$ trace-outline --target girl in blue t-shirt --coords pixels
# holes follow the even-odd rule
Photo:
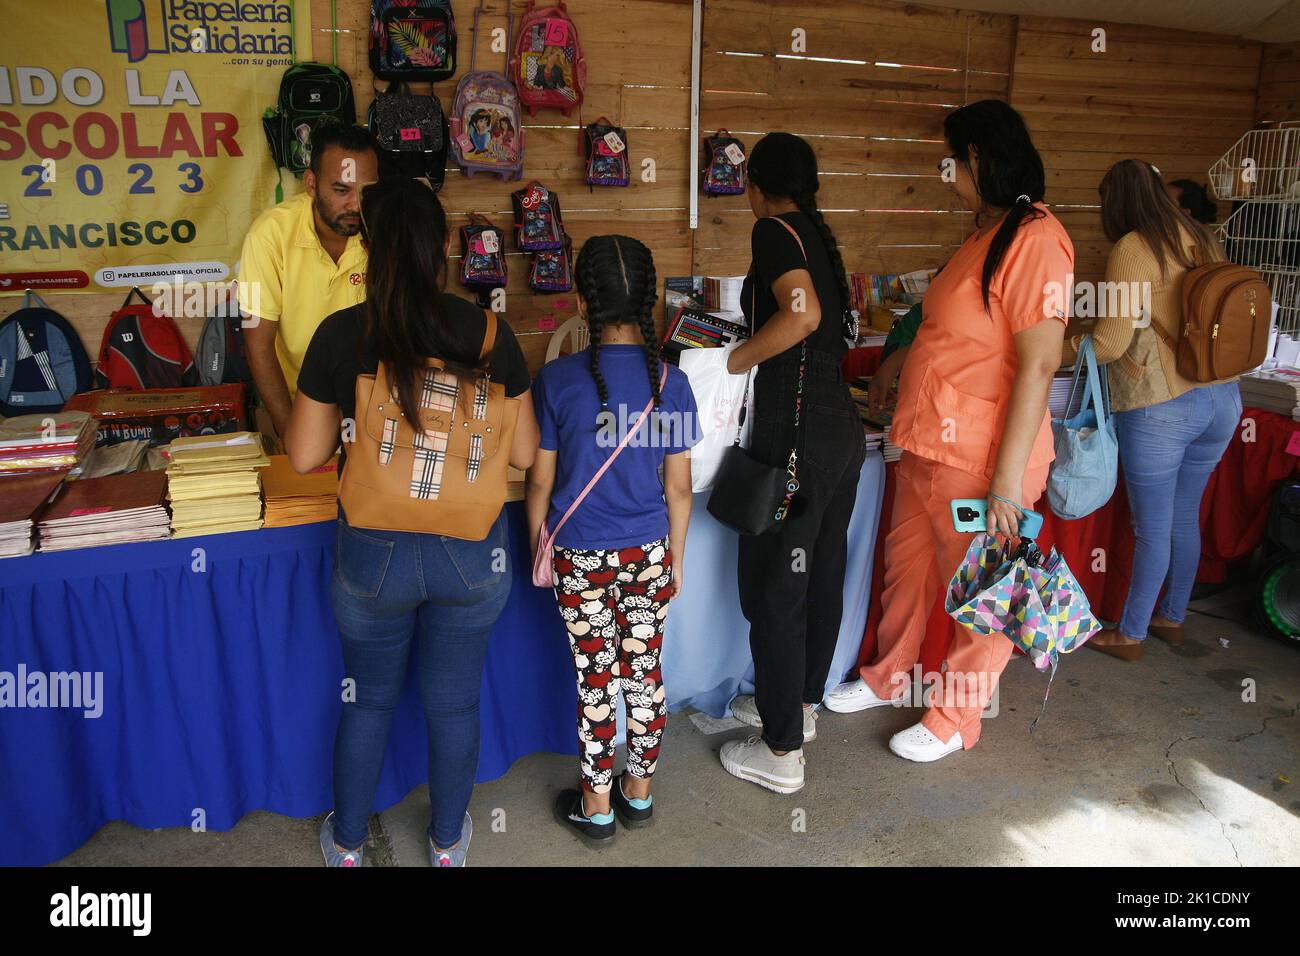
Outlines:
[[[607,844],[615,836],[615,814],[629,828],[651,822],[651,786],[667,714],[659,657],[669,600],[680,591],[682,559],[691,504],[690,447],[700,440],[696,406],[686,375],[659,359],[653,316],[657,277],[649,248],[626,236],[597,236],[586,241],[574,266],[579,308],[590,328],[590,348],[545,364],[534,383],[533,396],[541,433],[540,448],[527,482],[527,514],[536,550],[543,520],[554,535],[553,560],[556,599],[568,633],[579,680],[578,727],[582,788],[562,791],[554,808],[558,820],[595,845]],[[621,688],[627,716],[628,763],[624,774],[613,773],[617,697]],[[561,520],[594,476],[617,450],[617,457],[561,526]],[[648,404],[652,410],[636,428]]]

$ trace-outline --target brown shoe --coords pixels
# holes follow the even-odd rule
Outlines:
[[[1182,624],[1172,625],[1158,625],[1152,622],[1149,626],[1149,633],[1168,644],[1174,646],[1182,645],[1184,641],[1184,628]]]
[[[1091,647],[1101,652],[1128,662],[1137,662],[1141,660],[1142,654],[1142,642],[1130,639],[1120,634],[1116,628],[1105,627],[1087,642],[1087,646]]]

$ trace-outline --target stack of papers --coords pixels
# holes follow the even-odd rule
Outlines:
[[[34,520],[45,503],[53,496],[64,476],[64,472],[0,476],[0,557],[22,556],[32,553]]]
[[[264,527],[279,527],[331,520],[337,518],[338,470],[338,455],[324,465],[306,474],[300,475],[290,466],[286,455],[272,455],[268,466],[262,474],[262,485],[265,496]]]
[[[879,450],[886,462],[898,460],[901,455],[901,449],[889,440],[889,435],[892,424],[892,411],[870,412],[868,402],[868,392],[862,385],[869,381],[861,377],[850,388],[851,395],[858,408],[859,415],[863,423],[866,446],[869,452],[873,449]]]
[[[0,420],[0,474],[25,474],[71,470],[73,478],[79,475],[85,458],[95,444],[96,430],[95,421],[88,413],[75,411],[17,416]]]
[[[142,470],[153,470],[143,468],[149,446],[146,440],[130,440],[108,445],[102,445],[92,449],[86,460],[81,478],[92,478],[131,473]]]
[[[1300,420],[1300,369],[1280,367],[1269,370],[1259,370],[1242,376],[1239,381],[1243,406],[1260,408]]]
[[[164,472],[140,472],[131,474],[109,476],[65,483],[57,496],[39,518],[39,549],[43,552],[142,541],[163,540],[169,538],[169,518],[164,502],[166,482]]]
[[[258,469],[270,466],[270,461],[263,452],[260,436],[250,431],[225,435],[197,436],[175,439],[168,448],[167,493],[172,505],[172,527],[175,538],[255,529],[262,526],[262,500]]]

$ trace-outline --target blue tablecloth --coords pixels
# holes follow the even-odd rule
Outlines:
[[[329,601],[336,528],[333,522],[155,543],[114,546],[0,561],[0,864],[43,865],[70,853],[108,821],[121,819],[143,828],[183,826],[228,830],[246,813],[260,809],[300,818],[324,812],[332,805],[331,753],[341,699],[342,659]],[[481,782],[501,776],[518,757],[538,750],[576,754],[574,681],[567,640],[550,592],[532,587],[522,504],[508,504],[514,586],[489,648],[482,692]],[[753,673],[735,580],[736,537],[711,520],[702,494],[696,499],[687,546],[687,585],[669,616],[662,667],[673,710],[689,704],[719,716]],[[831,682],[853,667],[863,631],[883,476],[878,455],[865,465],[853,520],[844,619]],[[412,683],[395,716],[375,809],[389,808],[426,779],[423,719]],[[100,688],[78,707],[15,707],[3,698],[19,674],[87,674],[86,689]]]

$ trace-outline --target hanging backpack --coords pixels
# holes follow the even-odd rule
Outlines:
[[[210,316],[205,323],[199,337],[195,353],[195,362],[199,383],[206,386],[241,383],[252,388],[253,378],[247,357],[243,331],[243,316],[232,299],[233,314],[225,314],[230,310],[223,310]]]
[[[582,104],[585,81],[585,61],[575,24],[568,15],[563,0],[556,5],[534,9],[534,0],[529,0],[510,65],[510,75],[518,90],[521,102],[532,116],[540,109],[552,108],[562,110],[567,117]]]
[[[505,286],[507,282],[507,272],[502,233],[488,220],[479,214],[471,214],[469,223],[459,229],[462,255],[460,276],[462,284],[468,289],[481,292]]]
[[[311,156],[310,135],[321,122],[336,120],[349,125],[356,123],[355,103],[350,79],[338,67],[319,63],[303,62],[290,66],[282,77],[276,106],[264,112],[263,125],[273,158],[277,166],[299,175],[309,167]]]
[[[1190,381],[1204,383],[1230,378],[1257,368],[1265,359],[1269,343],[1272,309],[1272,291],[1256,270],[1228,261],[1210,263],[1188,270],[1182,281],[1183,326],[1176,338],[1153,319],[1150,325],[1175,355],[1179,374]]]
[[[747,160],[743,144],[723,130],[718,130],[716,134],[705,139],[703,159],[703,192],[708,195],[733,195],[745,193],[747,186]]]
[[[138,287],[133,287],[119,310],[113,312],[103,335],[95,379],[98,387],[137,390],[191,386],[198,383],[198,375],[189,350],[179,330],[170,317],[158,314]],[[131,304],[131,296],[139,296],[142,304]]]
[[[563,248],[566,236],[562,222],[558,195],[548,191],[540,182],[534,180],[525,188],[512,193],[515,236],[518,249],[522,252],[536,252]]]
[[[367,125],[380,143],[380,178],[394,175],[427,178],[437,193],[445,181],[449,136],[448,123],[436,96],[411,93],[401,84],[395,84],[386,91],[378,92],[369,109]]]
[[[471,55],[471,71],[459,80],[450,117],[451,146],[455,162],[469,179],[478,171],[496,173],[503,181],[522,178],[524,144],[519,93],[506,76],[498,71],[475,71],[477,27],[483,4],[481,0],[474,14]],[[512,18],[507,7],[507,40],[512,26]]]
[[[572,242],[566,235],[562,246],[557,249],[542,251],[533,255],[528,281],[529,288],[537,292],[545,293],[568,292],[573,290],[572,261]]]
[[[449,0],[372,0],[369,42],[369,60],[372,73],[379,79],[437,82],[449,79],[456,73],[456,34],[454,18]]]
[[[625,130],[610,123],[606,117],[601,116],[597,121],[586,126],[580,134],[580,151],[585,160],[585,181],[590,186],[628,186],[630,179],[630,164],[627,147],[627,135]]]
[[[49,308],[37,293],[27,290],[22,307],[0,322],[0,415],[41,414],[58,412],[72,395],[92,388],[92,371],[89,357],[77,332],[60,314]]]

